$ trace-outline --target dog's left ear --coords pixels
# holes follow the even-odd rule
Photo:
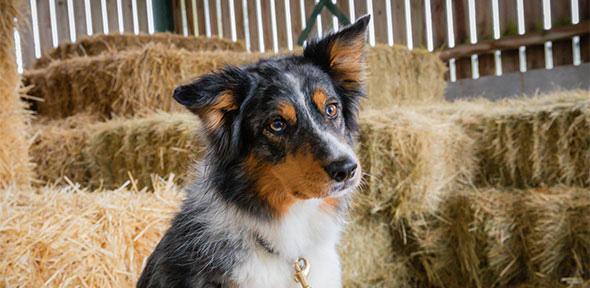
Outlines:
[[[359,97],[364,95],[364,49],[366,40],[367,28],[370,21],[370,15],[365,15],[357,20],[354,24],[350,25],[335,33],[318,40],[310,42],[304,49],[304,57],[310,60],[327,72],[334,81],[337,89],[344,98],[345,109],[348,107],[349,116],[350,122],[349,128],[356,128],[355,120],[358,107]]]

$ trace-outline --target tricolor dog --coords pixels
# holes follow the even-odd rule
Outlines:
[[[363,53],[370,16],[365,16],[340,31],[309,43],[304,49],[303,55],[274,58],[243,67],[227,67],[220,71],[203,76],[189,84],[178,87],[174,92],[174,98],[201,119],[208,142],[208,154],[198,166],[198,178],[187,190],[187,196],[180,211],[148,260],[137,287],[212,287],[281,288],[310,286],[316,288],[341,287],[341,269],[336,249],[352,193],[361,181],[361,167],[353,149],[353,143],[358,129],[357,118],[360,98],[364,95],[363,74]]]

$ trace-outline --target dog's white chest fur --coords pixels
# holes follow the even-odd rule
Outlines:
[[[294,269],[293,264],[298,257],[305,257],[311,266],[310,272],[307,278],[313,287],[341,287],[341,275],[339,259],[336,249],[342,224],[335,211],[331,211],[332,207],[328,207],[319,200],[307,200],[295,204],[285,216],[279,221],[258,227],[254,227],[261,237],[271,246],[275,253],[270,253],[259,244],[253,243],[257,246],[232,273],[232,277],[240,287],[249,288],[274,287],[300,287],[294,280]]]

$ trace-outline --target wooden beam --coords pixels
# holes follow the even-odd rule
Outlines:
[[[485,54],[492,53],[497,50],[512,50],[522,46],[541,45],[548,41],[555,41],[570,38],[577,35],[585,35],[590,34],[590,21],[584,21],[575,25],[563,26],[550,30],[517,36],[506,37],[496,40],[488,40],[479,42],[475,44],[469,44],[459,45],[453,48],[444,50],[439,53],[441,60],[446,61],[453,58],[458,59],[470,56],[476,54]]]

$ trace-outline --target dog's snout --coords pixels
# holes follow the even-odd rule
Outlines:
[[[333,162],[329,164],[324,168],[330,177],[334,180],[338,182],[342,182],[349,179],[353,177],[356,171],[358,165],[354,160],[350,159],[345,159],[343,160],[338,160]]]

